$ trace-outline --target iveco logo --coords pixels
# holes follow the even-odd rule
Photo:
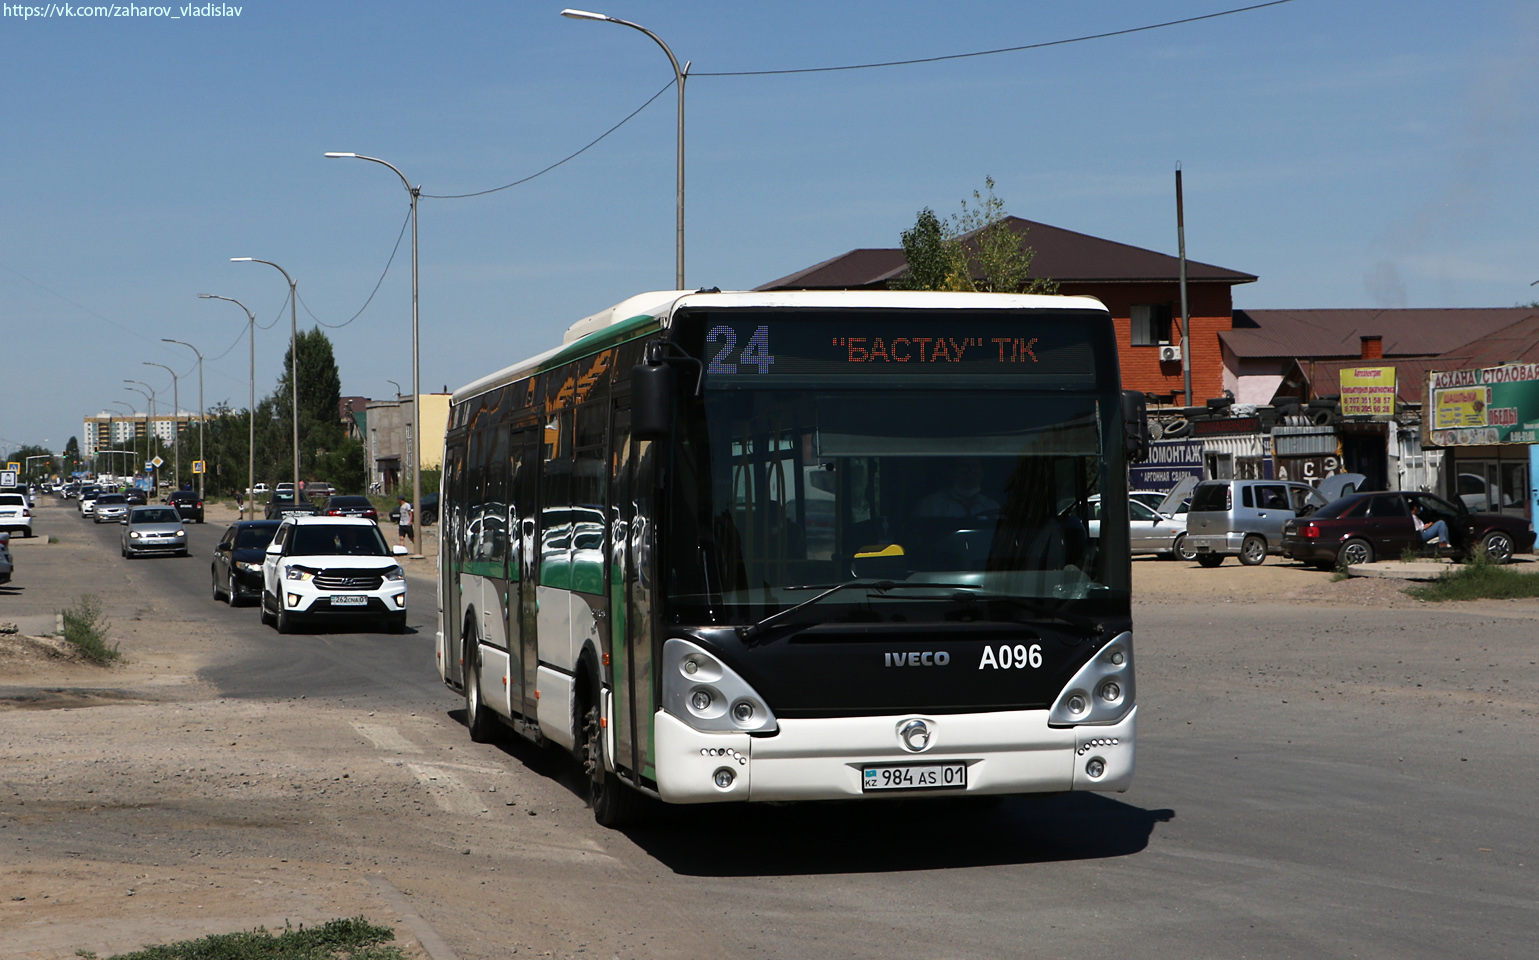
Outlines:
[[[925,651],[923,652],[888,652],[884,654],[885,666],[892,667],[919,666],[947,666],[951,659],[948,651]]]
[[[931,727],[927,721],[915,718],[902,722],[898,725],[898,735],[904,749],[916,753],[923,752],[931,746],[933,740]]]

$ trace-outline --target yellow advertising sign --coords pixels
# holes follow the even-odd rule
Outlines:
[[[1433,428],[1438,430],[1471,427],[1483,427],[1487,425],[1487,411],[1490,406],[1491,390],[1490,386],[1465,386],[1433,390]]]
[[[1380,367],[1348,367],[1340,370],[1340,411],[1343,416],[1392,416],[1395,412],[1396,382],[1396,368],[1392,366]]]

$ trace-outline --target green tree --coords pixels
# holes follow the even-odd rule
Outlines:
[[[331,342],[319,328],[299,334],[297,338],[298,428],[301,478],[330,479],[321,476],[323,465],[342,445],[345,433],[339,420],[340,378]],[[263,426],[266,419],[273,466],[284,465],[272,475],[287,477],[292,470],[293,431],[290,371],[292,351],[285,351],[283,368],[274,393],[258,407],[258,437],[260,442],[264,434]],[[271,419],[263,417],[262,406],[269,406]]]
[[[62,457],[64,464],[62,470],[66,475],[74,471],[82,468],[79,442],[77,437],[71,436],[64,447]]]
[[[914,227],[902,233],[902,244],[910,270],[890,284],[891,289],[975,292],[1002,292],[1044,294],[1056,292],[1057,283],[1048,278],[1033,278],[1030,274],[1035,251],[1023,243],[1024,235],[1012,231],[1003,201],[995,195],[993,177],[985,177],[987,195],[975,189],[972,204],[963,199],[960,212],[944,222],[928,207],[919,212]]]

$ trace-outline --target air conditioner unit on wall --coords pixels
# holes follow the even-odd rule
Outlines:
[[[1159,348],[1159,358],[1161,362],[1170,361],[1180,361],[1182,358],[1182,347],[1178,345],[1164,345]]]

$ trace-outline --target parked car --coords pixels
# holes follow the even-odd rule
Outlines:
[[[337,619],[382,619],[394,633],[406,631],[406,580],[396,557],[408,553],[404,546],[388,546],[376,523],[359,518],[335,517],[293,517],[283,520],[264,557],[261,605],[263,623],[273,624],[280,633],[290,632],[299,621]]]
[[[181,556],[188,556],[187,535],[179,514],[174,508],[156,505],[131,508],[123,523],[121,542],[122,554],[126,559],[147,554],[172,553]]]
[[[7,583],[11,580],[14,568],[14,561],[9,546],[10,534],[6,532],[0,532],[0,584]]]
[[[93,522],[98,524],[104,522],[118,522],[125,519],[131,507],[125,495],[120,493],[102,493],[94,502],[92,514]]]
[[[1286,556],[1326,569],[1399,557],[1407,548],[1418,552],[1427,549],[1413,523],[1410,508],[1419,505],[1428,524],[1440,518],[1448,527],[1450,544],[1445,552],[1458,559],[1466,559],[1478,552],[1497,564],[1509,562],[1514,554],[1532,551],[1536,533],[1530,520],[1498,514],[1471,512],[1461,503],[1422,492],[1356,493],[1335,501],[1307,517],[1288,522],[1284,527],[1283,551]]]
[[[1195,487],[1187,519],[1187,538],[1199,564],[1205,567],[1217,567],[1228,556],[1237,556],[1243,565],[1260,565],[1268,554],[1280,555],[1284,523],[1294,518],[1311,514],[1335,498],[1339,490],[1360,485],[1365,477],[1357,474],[1343,474],[1328,478],[1319,490],[1304,483],[1269,480],[1232,480],[1204,481]]]
[[[266,550],[280,525],[280,520],[251,520],[236,522],[228,527],[215,547],[210,567],[213,597],[217,601],[222,598],[232,607],[241,605],[247,599],[261,597],[263,579],[262,566]]]
[[[439,495],[436,491],[431,493],[424,494],[422,498],[421,521],[424,526],[433,524],[438,519],[439,509]],[[395,523],[399,523],[400,515],[399,505],[388,514],[390,520]]]
[[[0,529],[8,533],[20,533],[24,538],[33,536],[31,509],[23,495],[6,493],[0,495]]]
[[[191,520],[200,524],[204,522],[204,503],[195,491],[182,490],[171,493],[167,499],[167,504],[176,508],[184,521]]]
[[[268,519],[282,519],[289,516],[306,516],[315,515],[318,511],[314,504],[306,500],[299,500],[291,490],[278,490],[273,492],[265,509],[264,516]]]
[[[1135,554],[1154,554],[1165,559],[1193,560],[1196,556],[1187,543],[1186,520],[1161,514],[1142,501],[1130,497],[1128,513],[1130,553]],[[1088,536],[1096,540],[1100,534],[1101,504],[1099,495],[1090,497],[1090,518]]]
[[[358,495],[334,495],[318,507],[321,513],[328,516],[355,516],[377,521],[378,517],[377,511],[373,504],[367,497]]]

